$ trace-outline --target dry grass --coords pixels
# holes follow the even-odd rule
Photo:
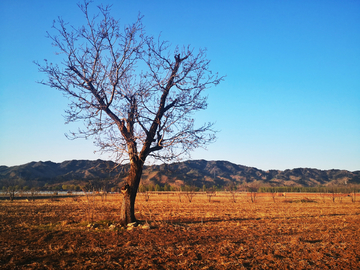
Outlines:
[[[270,194],[258,194],[255,203],[251,203],[251,197],[245,193],[238,194],[235,203],[231,194],[222,193],[215,195],[210,203],[206,194],[197,194],[190,203],[183,196],[180,203],[178,194],[150,194],[148,199],[139,193],[136,206],[136,217],[144,223],[149,223],[152,229],[145,229],[141,226],[127,230],[118,226],[122,195],[109,195],[105,201],[99,196],[94,196],[62,199],[55,201],[48,200],[0,202],[0,233],[1,241],[0,269],[246,269],[359,269],[360,251],[358,247],[360,239],[360,202],[352,203],[350,197],[344,197],[333,202],[333,197],[314,194],[288,194],[284,197],[273,198]]]

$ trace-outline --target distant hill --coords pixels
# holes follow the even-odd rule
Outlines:
[[[95,160],[97,161],[81,160],[73,160],[69,161],[65,161],[61,163],[55,163],[50,161],[42,162],[32,162],[22,165],[9,167],[5,166],[0,166],[0,185],[3,186],[15,185],[26,186],[37,186],[42,187],[46,184],[51,186],[57,184],[79,184],[84,185],[90,181],[99,180],[110,180],[116,178],[121,173],[124,168],[111,161]]]
[[[250,183],[256,181],[265,185],[276,186],[318,186],[320,185],[360,183],[360,171],[351,172],[344,170],[323,170],[304,168],[300,168],[282,171],[278,170],[263,171],[255,168],[238,165],[225,161],[188,160],[184,162],[149,166],[145,166],[142,179],[143,184],[153,184],[179,186],[187,184],[202,187],[203,185],[210,186],[224,186],[231,183],[240,184]],[[33,162],[18,166],[6,167],[8,166],[0,166],[0,186],[36,186],[40,187],[67,184],[82,185],[98,183],[109,186],[116,186],[123,182],[126,177],[130,165],[119,165],[111,161],[95,160],[97,161],[81,160],[72,160],[60,163],[48,162]]]
[[[216,161],[192,160],[179,163],[159,165],[148,167],[144,170],[143,178],[145,183],[149,182],[165,184],[193,184],[200,187],[203,185],[212,186],[212,185],[223,186],[232,183],[239,184],[250,183],[256,181],[260,181],[261,183],[273,186],[314,186],[334,184],[356,183],[360,183],[360,171],[352,172],[344,170],[323,170],[304,168],[300,168],[282,171],[278,170],[263,171],[256,168],[233,164],[227,161]]]

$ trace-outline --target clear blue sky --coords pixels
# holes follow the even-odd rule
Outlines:
[[[360,170],[360,1],[303,0],[295,1],[208,1],[170,1],[126,0],[115,1],[103,0],[104,4],[113,3],[113,14],[125,24],[135,22],[139,11],[145,16],[143,22],[148,33],[156,36],[162,31],[162,37],[175,45],[191,45],[196,48],[207,47],[212,70],[228,77],[218,86],[209,90],[208,109],[197,116],[199,122],[214,121],[219,132],[217,141],[205,151],[200,149],[193,153],[192,159],[222,160],[266,170],[305,167],[324,169],[346,169],[351,171]],[[54,51],[45,35],[46,31],[51,30],[52,21],[59,16],[75,25],[82,24],[83,18],[74,1],[40,0],[1,0],[0,5],[0,100],[0,165],[12,166],[38,160],[59,162],[72,159],[108,159],[107,155],[94,154],[92,140],[67,140],[64,133],[77,128],[76,124],[66,125],[62,116],[67,106],[67,100],[60,92],[35,83],[44,78],[32,61],[47,59],[55,60]]]

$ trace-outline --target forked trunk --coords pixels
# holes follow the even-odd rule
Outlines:
[[[139,161],[130,161],[130,169],[128,178],[127,183],[122,189],[123,196],[123,200],[121,210],[121,215],[120,217],[121,221],[121,225],[125,226],[129,223],[136,222],[135,214],[135,204],[136,196],[138,189],[142,173],[143,167],[143,162]]]

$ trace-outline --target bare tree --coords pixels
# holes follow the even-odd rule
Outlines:
[[[8,194],[9,196],[10,201],[13,201],[15,197],[16,191],[17,191],[15,187],[14,186],[10,186],[5,190],[5,194]]]
[[[332,202],[333,200],[334,204],[337,196],[337,188],[334,184],[330,186],[329,190],[331,194],[332,198]]]
[[[276,189],[270,191],[271,193],[272,198],[274,203],[276,203],[276,196],[278,195],[276,191],[274,190]]]
[[[183,191],[183,187],[181,186],[179,187],[177,187],[176,190],[178,192],[176,192],[178,196],[179,200],[180,203],[181,201],[181,199]]]
[[[353,184],[349,186],[350,190],[351,201],[354,203],[356,202],[356,194],[358,187],[358,185]]]
[[[233,182],[228,185],[227,185],[226,189],[230,194],[230,198],[231,202],[237,203],[236,202],[238,194],[237,186],[233,183]]]
[[[91,17],[89,13],[89,1],[78,5],[85,17],[85,24],[77,28],[66,23],[60,18],[53,25],[54,34],[47,33],[62,60],[61,65],[49,63],[46,59],[44,64],[37,63],[39,70],[47,75],[48,79],[40,83],[61,91],[71,100],[66,113],[66,122],[84,120],[85,128],[67,135],[72,139],[93,137],[101,152],[110,152],[118,162],[129,161],[130,168],[125,187],[121,218],[123,224],[135,222],[134,209],[135,201],[145,160],[149,157],[162,161],[168,161],[184,156],[197,147],[204,147],[215,139],[212,122],[195,128],[193,113],[207,108],[207,100],[202,92],[209,87],[216,85],[223,79],[209,70],[210,61],[206,59],[206,52],[201,48],[197,54],[190,46],[174,48],[167,42],[145,35],[141,17],[133,24],[120,28],[119,21],[110,16],[110,7],[99,6],[99,14]]]
[[[259,184],[255,181],[254,182],[247,184],[247,188],[249,193],[250,193],[250,198],[252,203],[255,203],[256,201],[257,193],[259,188]]]
[[[210,187],[212,188],[207,189],[206,194],[209,202],[211,202],[211,198],[214,196],[216,196],[216,189],[214,187]]]
[[[185,197],[189,200],[187,201],[191,203],[194,197],[195,195],[196,197],[196,187],[194,186],[190,186],[186,185],[184,188],[184,193]]]

